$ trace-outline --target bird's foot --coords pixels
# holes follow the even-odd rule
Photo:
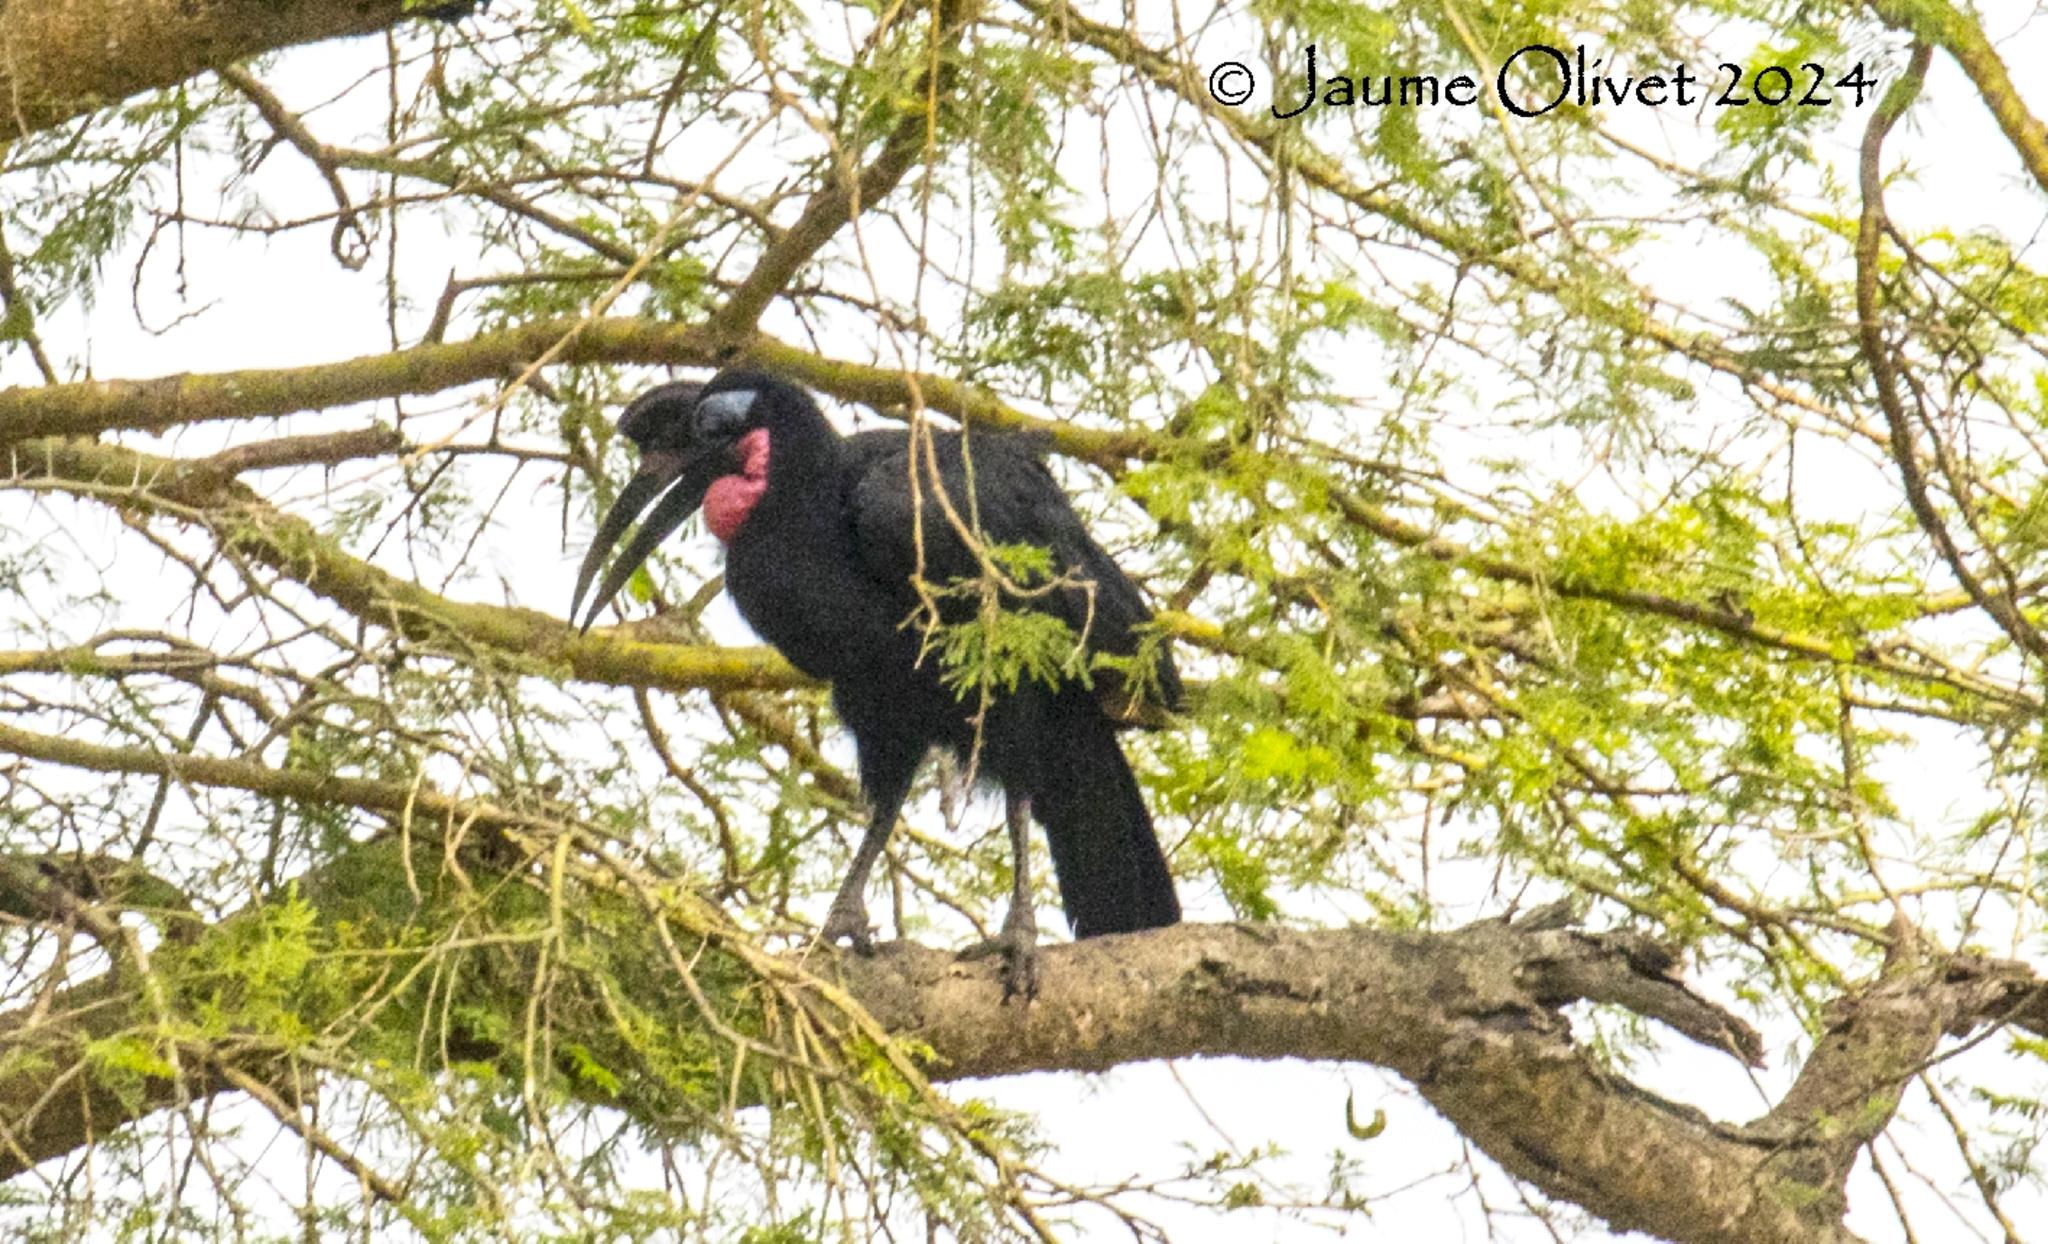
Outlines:
[[[856,899],[848,903],[843,897],[834,902],[820,931],[820,940],[827,944],[848,943],[855,952],[865,955],[873,952],[872,930],[864,903]]]
[[[1003,975],[1005,1003],[1014,997],[1028,1002],[1036,998],[1039,991],[1038,960],[1038,932],[1035,919],[1027,907],[1013,907],[1001,930],[995,937],[961,952],[961,958],[976,959],[999,953],[1007,960]]]
[[[1039,992],[1038,949],[1035,936],[1021,943],[1013,943],[1006,947],[1008,961],[1004,976],[1004,1002],[1017,997],[1028,1003],[1036,998]]]

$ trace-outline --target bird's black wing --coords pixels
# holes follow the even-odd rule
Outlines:
[[[1052,572],[1077,584],[1012,602],[1015,607],[1040,610],[1058,616],[1086,640],[1091,651],[1130,656],[1138,650],[1138,629],[1153,616],[1140,591],[1091,537],[1034,446],[1017,437],[979,432],[965,442],[958,433],[936,432],[931,439],[939,476],[961,524],[977,523],[986,543],[1035,546],[1051,553]],[[912,489],[910,437],[901,431],[878,431],[858,435],[846,441],[846,509],[861,563],[878,582],[907,593],[909,581],[921,569],[917,533],[922,526],[922,577],[937,585],[978,576],[980,565],[932,490],[930,466],[920,462],[916,494]],[[1163,645],[1156,677],[1166,706],[1179,706],[1181,681]],[[970,458],[974,483],[972,508],[968,484]]]

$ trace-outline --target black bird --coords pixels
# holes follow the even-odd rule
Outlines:
[[[1172,925],[1181,914],[1163,852],[1104,703],[1144,683],[1159,707],[1178,707],[1182,683],[1163,644],[1146,680],[1096,669],[1093,684],[1021,680],[1013,690],[997,689],[977,732],[978,693],[963,699],[943,683],[938,653],[927,650],[915,577],[937,587],[977,577],[982,567],[956,525],[978,522],[982,544],[1032,545],[1050,552],[1055,579],[1003,604],[1057,615],[1084,639],[1088,652],[1133,656],[1151,613],[1139,592],[1086,531],[1036,451],[1014,436],[933,431],[928,455],[900,428],[841,436],[802,387],[759,370],[727,370],[703,385],[682,381],[656,387],[628,404],[618,427],[641,451],[641,466],[604,518],[578,576],[571,617],[606,555],[638,513],[662,497],[603,579],[582,622],[585,629],[640,563],[699,507],[727,550],[726,588],[750,626],[805,673],[830,683],[833,707],[854,736],[871,822],[821,932],[868,946],[864,888],[923,760],[933,747],[947,747],[1004,788],[1014,871],[1012,903],[996,945],[1009,955],[1013,991],[1034,988],[1036,928],[1029,896],[1026,833],[1033,814],[1045,828],[1066,914],[1077,938]],[[938,593],[946,622],[974,616],[975,600]],[[934,464],[953,515],[932,488]]]

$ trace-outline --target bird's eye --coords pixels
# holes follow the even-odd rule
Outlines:
[[[700,436],[723,436],[746,424],[751,409],[757,397],[756,391],[748,389],[726,390],[706,397],[697,403],[694,419],[695,432]]]

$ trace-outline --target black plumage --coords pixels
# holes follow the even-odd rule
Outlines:
[[[1012,987],[1030,989],[1036,931],[1027,890],[1025,826],[1033,814],[1045,827],[1068,920],[1077,938],[1175,924],[1181,915],[1168,868],[1105,704],[1139,682],[1157,704],[1176,708],[1182,685],[1164,645],[1144,680],[1097,669],[1092,688],[1076,676],[1054,685],[1028,679],[994,693],[976,730],[980,696],[946,687],[938,654],[928,649],[914,576],[937,588],[978,576],[982,567],[955,522],[980,532],[981,544],[1031,545],[1048,551],[1057,581],[1007,596],[1003,607],[1052,613],[1085,639],[1088,651],[1133,656],[1151,614],[1139,591],[1088,534],[1038,453],[1016,437],[936,431],[916,447],[905,429],[839,435],[803,388],[766,372],[734,369],[701,386],[687,382],[658,386],[628,406],[619,427],[642,451],[642,468],[603,520],[576,587],[579,602],[606,553],[638,511],[662,497],[598,589],[585,626],[637,565],[699,506],[727,545],[726,586],[744,618],[798,668],[831,684],[833,705],[856,740],[861,783],[873,817],[823,932],[867,944],[864,886],[922,762],[932,747],[948,747],[1005,790],[1017,885],[1000,943],[1012,956]],[[973,594],[931,594],[947,623],[974,615]],[[953,512],[949,517],[933,486],[933,466]]]

